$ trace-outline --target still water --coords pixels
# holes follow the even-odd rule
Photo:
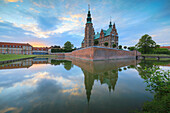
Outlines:
[[[132,112],[137,109],[141,109],[144,102],[153,100],[153,94],[145,90],[147,84],[144,81],[145,72],[144,70],[146,66],[148,68],[156,65],[165,70],[170,69],[168,66],[170,62],[145,61],[127,60],[119,60],[97,61],[94,62],[75,59],[67,59],[45,58],[34,58],[36,59],[31,59],[4,65],[0,65],[0,113],[88,113],[86,112],[95,113],[119,113]]]

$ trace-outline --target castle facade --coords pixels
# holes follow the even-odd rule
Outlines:
[[[99,46],[111,48],[117,48],[118,46],[118,37],[119,39],[118,35],[117,30],[114,22],[113,26],[111,21],[110,20],[109,28],[106,30],[101,29],[100,33],[96,32],[98,33],[96,35],[93,27],[93,26],[90,10],[90,8],[89,8],[87,16],[87,21],[85,27],[85,36],[81,44],[82,49],[83,48],[91,46]]]

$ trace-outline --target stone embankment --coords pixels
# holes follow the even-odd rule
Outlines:
[[[120,49],[108,48],[104,47],[92,46],[94,47],[89,47],[78,50],[72,51],[74,52],[66,53],[62,56],[65,57],[77,58],[87,60],[102,60],[117,59],[136,59],[138,55],[139,57],[141,54],[141,53],[135,50],[134,51],[118,50]]]

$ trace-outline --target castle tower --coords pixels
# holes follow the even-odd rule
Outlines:
[[[87,20],[85,27],[85,34],[83,47],[87,47],[95,45],[94,44],[94,35],[95,35],[92,21],[90,10],[90,5],[88,5],[88,9]]]

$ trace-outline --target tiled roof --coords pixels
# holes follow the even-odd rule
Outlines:
[[[104,36],[109,36],[111,31],[112,31],[112,28],[108,28],[107,30],[103,30],[104,34]],[[94,35],[94,39],[96,39],[100,38],[100,33],[96,33],[98,34]]]
[[[4,45],[4,47],[8,46],[6,47],[12,46],[16,46],[14,47],[19,46],[17,47],[22,46],[32,46],[28,43],[16,43],[4,42],[0,42],[0,46]]]
[[[165,48],[170,49],[170,46],[162,46],[159,48]]]
[[[100,36],[100,34],[98,32],[95,36],[94,34],[94,39],[98,39]]]
[[[48,50],[48,47],[33,47],[33,50],[41,50],[45,51]]]

